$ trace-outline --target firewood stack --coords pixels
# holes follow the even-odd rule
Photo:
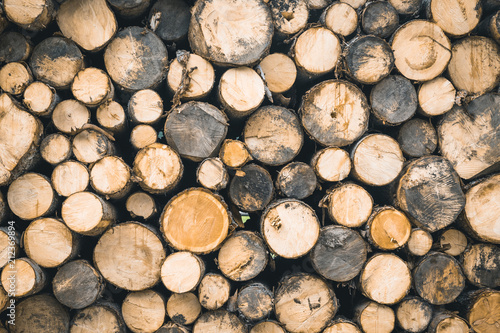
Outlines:
[[[341,0],[3,0],[0,7],[0,229],[0,332],[199,333],[311,333],[368,332],[492,333],[500,331],[500,51],[500,2],[496,0],[391,0],[387,1]]]

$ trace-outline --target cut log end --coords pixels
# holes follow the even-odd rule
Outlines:
[[[296,66],[292,59],[286,55],[281,53],[273,53],[264,58],[259,65],[263,75],[267,88],[273,93],[283,93],[291,89],[296,80],[297,74]]]
[[[125,323],[130,330],[135,333],[150,332],[155,332],[163,325],[166,313],[165,305],[165,301],[162,295],[155,291],[151,290],[146,290],[142,291],[132,292],[127,295],[122,304],[121,310],[123,317]]]
[[[371,214],[374,203],[373,199],[369,193],[361,186],[351,183],[346,183],[333,189],[328,196],[328,201],[327,206],[329,215],[332,220],[341,225],[352,228],[360,227],[367,221]]]
[[[166,288],[171,291],[177,293],[186,293],[192,291],[197,287],[205,273],[205,266],[203,260],[199,257],[189,252],[182,252],[175,252],[167,257],[161,268],[161,279]]]

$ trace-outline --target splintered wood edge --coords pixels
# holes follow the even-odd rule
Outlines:
[[[143,332],[153,332],[159,329],[163,325],[165,317],[166,311],[165,301],[162,295],[155,291],[150,289],[148,290],[132,292],[127,295],[122,304],[121,311],[125,322],[132,332],[142,333]]]
[[[267,56],[261,61],[259,65],[264,77],[267,86],[272,93],[283,93],[289,90],[295,82],[297,75],[297,69],[293,60],[286,55],[281,53],[274,53]]]
[[[269,205],[262,215],[260,228],[263,236],[270,250],[280,256],[286,258],[295,258],[303,256],[311,250],[318,240],[320,230],[319,221],[313,209],[306,204],[298,200],[292,199],[283,199]],[[294,210],[288,211],[290,205],[296,206]],[[298,209],[302,210],[299,214]]]
[[[88,187],[90,178],[88,170],[82,163],[70,160],[57,165],[52,172],[51,180],[55,191],[61,196],[67,197],[75,193],[83,191]]]
[[[137,222],[130,221],[121,223],[106,231],[99,240],[93,252],[95,266],[107,281],[120,288],[132,291],[142,290],[153,287],[160,279],[160,272],[162,263],[166,257],[166,251],[160,238],[154,229],[146,225],[141,224]],[[138,252],[138,247],[144,247],[146,248]],[[125,271],[124,267],[129,267]]]
[[[386,185],[393,181],[399,174],[403,168],[404,158],[401,150],[397,141],[387,135],[379,134],[370,134],[359,141],[353,149],[351,155],[353,163],[353,170],[357,178],[365,183],[375,186],[381,186]]]
[[[339,224],[348,227],[354,228],[362,226],[368,219],[371,215],[374,203],[373,199],[369,193],[361,186],[352,183],[348,183],[335,188],[328,196],[328,211],[331,218]]]
[[[307,73],[317,75],[326,73],[334,69],[341,56],[341,46],[338,37],[331,31],[322,27],[317,27],[308,29],[298,37],[293,48],[295,62],[299,68],[303,69]]]
[[[363,294],[377,303],[391,305],[396,303],[403,299],[408,293],[412,285],[412,277],[411,272],[405,261],[393,254],[387,254],[378,254],[368,259],[360,275],[360,281]]]
[[[201,188],[190,188],[176,195],[168,202],[163,211],[160,218],[160,222],[161,230],[167,242],[172,246],[178,250],[187,250],[196,254],[205,254],[216,250],[227,236],[229,232],[229,227],[232,222],[232,218],[226,204],[217,196],[208,190]],[[203,210],[203,220],[213,219],[210,223],[209,227],[213,230],[213,224],[217,221],[220,225],[219,235],[211,235],[207,234],[206,225],[195,232],[191,230],[188,235],[183,233],[183,230],[188,230],[187,221],[190,221],[193,228],[196,224],[196,217],[199,213],[197,209],[201,207],[200,201],[204,196],[208,204],[212,205],[219,212],[212,214],[220,215],[218,220],[216,216],[210,216],[210,212]],[[187,203],[187,207],[194,211],[193,221],[187,218],[187,210],[181,207]],[[177,235],[172,235],[172,228],[177,229]],[[195,203],[193,207],[189,201],[195,197]],[[169,219],[174,218],[174,223]],[[214,239],[206,239],[211,236]],[[183,236],[189,239],[182,239]],[[204,244],[199,244],[203,240]],[[181,208],[176,207],[180,205]]]
[[[394,52],[395,61],[395,65],[400,72],[407,78],[411,80],[427,81],[436,77],[442,73],[446,68],[451,57],[451,45],[449,40],[440,27],[434,23],[422,20],[413,20],[399,27],[394,34],[392,40],[392,48]]]
[[[186,68],[187,74],[189,78],[189,83],[185,92],[180,97],[184,99],[197,99],[202,98],[209,94],[214,85],[215,79],[215,73],[213,67],[210,62],[195,54],[189,54],[189,57]],[[179,61],[176,58],[170,65],[167,80],[168,85],[172,92],[176,92],[181,84],[183,67]]]
[[[33,260],[42,267],[51,268],[59,266],[68,260],[74,253],[76,239],[70,230],[62,221],[52,218],[41,218],[31,222],[23,234],[23,241],[24,249],[28,257]]]
[[[198,286],[205,272],[205,265],[201,258],[187,251],[181,251],[170,254],[163,263],[161,269],[161,279],[165,287],[169,290],[175,293],[184,293],[192,291]]]

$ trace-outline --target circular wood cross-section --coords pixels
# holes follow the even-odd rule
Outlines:
[[[39,81],[31,83],[24,92],[24,97],[23,102],[33,114],[40,116],[50,116],[57,103],[59,102],[59,98],[55,90],[55,89],[44,83]]]
[[[147,289],[155,285],[160,279],[160,273],[161,265],[167,255],[159,236],[148,227],[136,222],[124,222],[112,228],[102,235],[94,249],[94,262],[96,267],[107,281],[120,288],[134,291]]]
[[[455,314],[450,312],[445,311],[435,314],[428,327],[427,333],[467,333],[471,331],[467,322],[462,318]]]
[[[297,75],[297,71],[295,63],[287,55],[280,53],[273,53],[264,58],[259,65],[265,79],[265,82],[270,91],[274,93],[283,93],[289,90],[295,82]]]
[[[387,76],[392,70],[394,66],[394,56],[389,44],[379,37],[371,36],[363,36],[353,40],[348,44],[345,58],[346,60],[347,69],[352,77],[359,82],[366,84],[375,84]],[[344,6],[348,6],[347,4],[343,4]]]
[[[43,294],[30,297],[17,304],[16,301],[16,318],[15,325],[8,325],[10,332],[14,333],[35,332],[69,332],[70,322],[70,317],[68,312],[53,296]]]
[[[449,111],[455,103],[456,93],[456,89],[450,81],[443,77],[438,77],[422,84],[418,92],[418,101],[420,108],[420,112],[429,117],[441,115]]]
[[[438,305],[448,304],[454,301],[459,295],[465,287],[465,278],[458,262],[452,257],[448,255],[440,253],[430,253],[422,259],[413,271],[413,276],[415,289],[420,296],[431,304]]]
[[[329,215],[332,220],[341,225],[351,228],[356,228],[362,226],[367,221],[371,214],[374,203],[370,194],[362,187],[353,183],[346,183],[332,189],[328,197],[328,202],[327,206]]]
[[[192,293],[183,293],[181,294],[173,293],[168,300],[166,308],[168,316],[175,322],[181,325],[191,325],[199,316],[201,314],[202,308],[197,296]]]
[[[313,156],[310,163],[320,180],[330,182],[336,182],[344,180],[349,174],[351,170],[351,161],[348,153],[343,149],[335,147],[328,147],[316,152]]]
[[[335,322],[327,327],[323,332],[324,333],[360,333],[362,332],[355,323],[346,320],[340,319]]]
[[[193,327],[193,333],[216,333],[220,332],[231,333],[246,333],[247,329],[245,325],[238,317],[238,316],[225,310],[218,310],[216,311],[209,311],[204,313],[195,323]],[[179,330],[174,332],[180,332],[185,333]],[[187,329],[185,332],[188,333]]]
[[[230,279],[236,281],[247,281],[253,279],[265,269],[268,261],[268,256],[267,249],[264,242],[257,233],[250,231],[242,230],[237,232],[225,241],[220,250],[218,256],[218,267],[223,274]]]
[[[432,318],[433,309],[431,305],[420,298],[415,296],[406,298],[398,304],[396,314],[397,321],[398,325],[406,331],[412,333],[418,333],[422,332],[426,329],[430,322]]]
[[[129,141],[134,149],[139,150],[148,146],[156,142],[158,137],[158,133],[156,131],[152,126],[144,124],[140,124],[131,129]]]
[[[479,36],[471,36],[460,40],[453,44],[452,52],[452,56],[448,66],[448,71],[451,81],[457,90],[464,90],[471,94],[480,94],[492,90],[500,82],[500,46],[490,38]]]
[[[434,156],[425,156],[411,162],[407,167],[399,180],[396,191],[397,202],[400,208],[407,213],[409,217],[413,218],[412,222],[428,231],[433,232],[444,228],[454,222],[464,207],[465,203],[465,198],[460,185],[460,180],[456,172],[449,161],[439,156]]]
[[[208,158],[202,161],[199,165],[196,172],[196,177],[198,182],[204,187],[211,190],[215,191],[219,191],[226,188],[230,178],[226,168],[222,161],[218,158]]]
[[[438,143],[438,139],[436,131],[432,124],[428,121],[419,118],[415,118],[406,122],[401,126],[398,137],[398,142],[400,145],[403,152],[411,157],[420,157],[432,154],[435,150]]]
[[[274,106],[264,106],[255,111],[246,122],[243,132],[244,141],[253,158],[267,165],[276,166],[282,165],[291,161],[300,152],[304,140],[302,130],[298,118],[292,111],[282,107]]]
[[[248,321],[254,322],[262,320],[270,315],[273,309],[274,295],[268,287],[261,283],[252,283],[241,288],[238,293],[237,300],[237,306],[239,313],[243,315]]]
[[[114,199],[120,199],[127,195],[132,186],[131,177],[131,169],[120,157],[112,156],[105,156],[94,164],[92,166],[90,170],[90,183],[92,187],[98,194]]]
[[[115,83],[126,90],[133,91],[155,87],[164,79],[168,66],[168,57],[167,50],[162,40],[151,31],[137,26],[132,26],[124,29],[118,32],[115,37],[108,45],[104,53],[104,60],[107,72]]]
[[[375,2],[370,2],[365,6],[361,15],[361,25],[365,34],[372,34],[381,38],[387,38],[391,36],[394,31],[399,25],[399,17],[395,8],[387,1],[373,1]]]
[[[36,173],[25,173],[25,174],[13,181],[8,189],[7,195],[7,199],[10,210],[16,215],[22,219],[27,220],[31,220],[51,213],[55,207],[56,197],[50,182],[46,177]]]
[[[411,272],[405,261],[393,254],[380,253],[375,255],[368,260],[360,276],[360,282],[363,294],[374,301],[381,304],[395,304],[404,298],[408,293],[411,287],[412,281]]]
[[[407,248],[409,252],[413,255],[418,256],[423,256],[428,253],[431,249],[433,244],[433,240],[432,235],[428,232],[419,228],[412,230],[412,231],[408,240],[407,244]]]
[[[307,164],[303,162],[291,162],[281,169],[276,180],[276,188],[281,194],[287,197],[299,199],[303,199],[312,195],[317,186],[317,179],[314,170]]]
[[[77,254],[78,249],[76,236],[70,230],[62,221],[52,218],[40,218],[30,223],[23,234],[23,244],[24,250],[29,257],[42,267],[51,268],[56,267],[66,262]]]
[[[184,293],[192,291],[197,287],[205,273],[205,266],[203,260],[197,256],[189,252],[180,251],[170,254],[163,263],[161,269],[161,280],[167,289],[175,293]]]
[[[389,333],[393,332],[395,325],[395,316],[394,312],[391,307],[374,302],[370,301],[366,301],[358,305],[355,309],[355,313],[356,321],[359,325],[363,332],[378,333]]]
[[[341,45],[337,36],[329,29],[322,27],[313,27],[302,33],[297,39],[293,47],[294,59],[297,66],[307,77],[313,77],[328,73],[336,67],[341,55]]]
[[[103,293],[105,286],[104,280],[97,270],[91,264],[85,260],[76,260],[67,263],[58,270],[52,282],[52,286],[54,294],[58,301],[72,309],[82,309],[94,303]]]
[[[164,323],[166,312],[166,308],[165,301],[162,295],[155,291],[151,290],[143,290],[129,293],[124,300],[121,309],[125,323],[130,330],[135,333],[156,332]]]
[[[256,164],[249,164],[237,171],[230,184],[229,189],[229,197],[234,204],[240,209],[247,212],[253,212],[263,210],[269,203],[272,199],[274,194],[274,188],[271,176],[267,170]]]
[[[71,90],[75,98],[89,107],[95,107],[107,100],[113,99],[114,93],[114,88],[110,78],[103,70],[93,67],[89,67],[79,72],[75,77],[71,86]]]
[[[268,51],[271,46],[273,31],[273,25],[270,8],[262,0],[209,0],[207,1],[197,1],[191,11],[192,15],[188,34],[190,46],[194,52],[218,65],[227,66],[234,66],[251,65],[259,61]]]
[[[132,95],[128,103],[127,113],[130,118],[132,122],[136,123],[153,124],[158,122],[163,113],[163,101],[159,94],[155,91],[150,89],[144,89],[136,92]]]
[[[67,226],[72,230],[83,235],[94,236],[99,235],[105,231],[109,226],[115,222],[116,216],[116,212],[111,204],[92,192],[77,192],[68,197],[62,204],[61,215]]]
[[[367,225],[369,241],[376,247],[383,250],[394,250],[401,247],[406,244],[410,236],[411,230],[411,224],[407,217],[401,212],[394,208],[389,206],[377,208],[368,221]]]
[[[231,169],[237,169],[242,167],[248,162],[252,160],[252,158],[245,143],[239,140],[225,139],[220,149],[219,153],[219,157],[226,166]]]
[[[142,189],[150,193],[157,194],[165,193],[173,189],[178,183],[182,177],[184,168],[181,159],[176,151],[167,145],[158,143],[153,143],[141,149],[136,156],[133,165],[133,174],[140,179],[139,184]]]
[[[37,31],[42,30],[50,24],[55,15],[55,2],[51,0],[6,0],[3,5],[3,9],[8,19],[18,25],[22,28],[31,31]]]
[[[368,185],[377,186],[383,186],[388,184],[395,180],[403,168],[404,158],[398,142],[388,135],[380,134],[370,134],[362,139],[356,144],[351,153],[351,157],[353,162],[353,172],[355,177]]]
[[[77,133],[84,125],[90,122],[91,114],[87,107],[82,103],[76,100],[72,99],[68,99],[61,102],[56,106],[52,114],[52,120],[56,128],[61,132],[67,134],[73,135]]]
[[[312,275],[304,274],[296,274],[283,279],[275,293],[275,311],[276,317],[284,326],[287,331],[294,333],[316,333],[321,331],[334,316],[337,312],[338,306],[337,300],[333,290],[321,279]]]
[[[427,16],[439,26],[448,34],[455,37],[459,37],[467,34],[473,30],[478,24],[481,18],[482,11],[481,0],[472,0],[463,2],[459,0],[431,0],[423,6],[427,6]]]
[[[122,333],[127,332],[123,321],[122,316],[119,312],[118,307],[114,306],[110,306],[103,304],[94,304],[78,312],[73,319],[71,324],[70,333],[86,333],[91,332]]]
[[[490,290],[486,289],[478,293],[471,302],[469,310],[467,312],[467,319],[474,331],[480,333],[495,333],[498,329],[497,323],[500,321],[500,292],[497,290]]]
[[[40,145],[40,153],[43,159],[47,162],[53,165],[57,165],[70,158],[72,153],[71,144],[70,140],[64,134],[58,133],[52,133],[54,134],[47,135],[42,141]]]
[[[394,34],[392,40],[392,47],[395,59],[395,64],[400,73],[410,80],[428,81],[440,75],[446,68],[451,57],[451,45],[449,40],[439,26],[428,21],[420,20],[412,20],[399,28]]]
[[[166,240],[175,248],[179,250],[186,250],[194,253],[201,254],[212,252],[218,247],[227,236],[231,219],[227,206],[220,198],[209,191],[201,188],[191,188],[180,193],[171,199],[166,205],[160,218],[161,230]]]
[[[447,230],[442,233],[439,239],[439,244],[444,251],[446,253],[453,256],[457,256],[463,253],[466,249],[468,245],[468,241],[466,236],[460,231],[452,228]]]
[[[208,95],[211,91],[214,85],[215,73],[212,65],[205,59],[195,54],[189,54],[189,58],[185,65],[176,58],[170,65],[167,80],[170,90],[175,93],[180,87],[184,85],[183,78],[185,74],[189,79],[185,90],[180,97],[187,100],[194,99],[200,99]],[[165,1],[164,3],[169,3]]]
[[[264,82],[257,72],[248,67],[239,67],[229,69],[223,74],[220,80],[218,92],[219,92],[219,100],[230,117],[235,118],[241,118],[250,114],[260,106],[264,100],[265,94]]]
[[[45,273],[36,262],[28,258],[20,258],[15,259],[3,268],[0,277],[1,284],[12,294],[18,297],[24,297],[38,293],[46,285],[46,275]]]
[[[271,10],[275,32],[279,37],[295,34],[306,27],[309,19],[309,10],[307,5],[307,1],[289,0],[285,1],[281,0],[271,0],[269,3]]]
[[[279,323],[272,321],[267,320],[259,323],[255,325],[251,328],[250,333],[286,333],[285,331]]]
[[[76,135],[73,139],[72,144],[73,153],[79,162],[86,163],[94,163],[105,156],[113,154],[115,150],[115,147],[108,137],[103,132],[91,129],[92,130],[84,130]]]
[[[198,290],[198,297],[201,305],[205,308],[209,310],[215,310],[221,308],[229,299],[231,286],[229,281],[220,274],[212,273],[207,273],[203,278],[199,285]]]
[[[3,91],[8,93],[12,95],[19,95],[23,93],[27,87],[33,80],[31,72],[26,64],[18,62],[12,62],[4,65],[0,70],[0,87]]]
[[[108,100],[99,106],[96,112],[96,119],[100,126],[109,131],[113,133],[121,132],[126,128],[127,120],[125,112],[122,106],[116,101]]]
[[[150,195],[146,193],[138,191],[130,195],[127,199],[125,204],[128,211],[132,218],[138,217],[146,220],[150,218],[155,215],[157,211],[157,207],[154,198]]]
[[[481,288],[487,287],[488,288],[496,288],[500,286],[500,249],[497,245],[480,243],[470,246],[463,254],[463,258],[462,267],[465,275],[472,284]]]
[[[271,251],[284,258],[296,258],[304,255],[311,250],[318,240],[320,228],[318,219],[315,212],[310,206],[296,199],[283,199],[270,204],[261,216],[261,232],[265,240]]]
[[[324,26],[331,30],[338,35],[346,37],[354,33],[357,27],[358,23],[358,15],[355,9],[350,5],[346,3],[342,2],[334,2],[325,10],[321,18],[322,23],[323,22]]]
[[[299,110],[301,117],[302,124],[306,132],[316,141],[325,146],[345,146],[351,144],[361,136],[367,129],[370,110],[366,97],[360,89],[355,85],[346,81],[332,80],[328,80],[313,86],[304,96],[302,100],[302,104]]]
[[[78,192],[85,191],[89,183],[90,176],[87,168],[80,162],[70,160],[57,165],[52,172],[51,180],[55,191],[61,196],[66,197]]]
[[[493,202],[500,202],[500,175],[495,175],[471,187],[466,194],[466,202],[464,212],[464,223],[471,234],[482,240],[496,244],[500,244],[500,225],[499,223],[500,209],[499,205],[492,205]]]
[[[338,282],[346,282],[352,279],[358,275],[367,259],[368,246],[359,233],[351,229],[342,226],[332,225],[322,228],[322,229],[317,243],[311,251],[310,256],[314,269],[322,276],[330,280]]]
[[[178,151],[182,157],[198,162],[206,158],[214,156],[218,153],[219,148],[226,136],[229,127],[227,116],[221,111],[213,105],[203,102],[197,102],[193,101],[181,105],[175,108],[169,113],[164,126],[164,132],[167,143]]]
[[[84,61],[82,53],[76,44],[69,39],[61,37],[49,37],[38,44],[34,49],[30,59],[30,67],[38,81],[42,81],[57,89],[64,89],[69,88],[74,78],[78,72],[84,68]]]

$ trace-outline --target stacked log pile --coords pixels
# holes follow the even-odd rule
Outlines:
[[[0,332],[47,332],[270,333],[500,332],[500,2],[496,0],[391,0],[387,1],[341,0],[3,0],[0,5]]]

